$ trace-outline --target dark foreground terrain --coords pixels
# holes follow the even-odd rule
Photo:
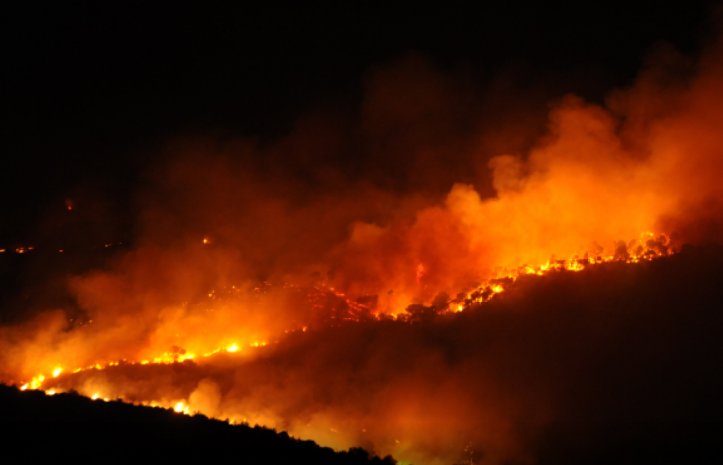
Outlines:
[[[391,465],[397,463],[391,458],[370,457],[366,450],[354,448],[344,452],[336,452],[310,441],[299,440],[263,427],[233,426],[201,416],[188,417],[158,408],[137,407],[119,402],[94,401],[74,394],[47,396],[41,392],[22,392],[14,388],[0,385],[0,427],[2,431],[1,452],[4,463],[62,463],[73,464],[124,463],[285,464]]]

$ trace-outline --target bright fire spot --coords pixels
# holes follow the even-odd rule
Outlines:
[[[173,410],[177,413],[185,414],[189,414],[190,413],[190,409],[189,408],[183,401],[179,401],[174,405]]]
[[[32,378],[29,382],[25,384],[26,388],[33,389],[33,390],[41,388],[42,385],[45,380],[46,379],[44,375],[40,374]]]
[[[59,376],[63,371],[63,368],[61,367],[55,367],[52,372],[52,376],[55,378]]]
[[[65,206],[67,211],[69,212],[74,210],[74,201],[73,203],[72,199],[65,199]]]
[[[234,353],[238,351],[239,350],[239,346],[235,343],[233,343],[228,346],[227,345],[226,351],[230,353]]]
[[[55,389],[50,389],[46,391],[45,390],[46,395],[51,396],[55,395],[57,393]]]
[[[207,236],[204,236],[202,239],[202,244],[205,245],[209,245],[211,243],[211,239]]]

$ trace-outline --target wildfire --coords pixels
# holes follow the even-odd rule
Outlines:
[[[505,290],[504,283],[511,283],[523,276],[535,275],[540,276],[553,272],[580,272],[594,265],[617,262],[632,264],[653,260],[661,257],[668,256],[674,253],[669,237],[664,234],[656,234],[652,232],[643,232],[639,238],[626,244],[622,243],[618,245],[616,254],[576,257],[565,259],[551,259],[537,266],[525,265],[512,270],[504,270],[496,277],[488,281],[471,291],[466,293],[463,299],[451,302],[453,310],[457,312],[461,311],[473,304],[485,303]]]
[[[21,390],[25,390],[29,389],[36,390],[41,389],[42,385],[46,378],[43,374],[36,375],[27,382],[22,384],[20,387]]]
[[[565,259],[551,259],[537,265],[525,265],[509,270],[500,270],[496,276],[466,291],[459,293],[459,296],[437,305],[442,305],[432,309],[435,315],[456,314],[486,303],[501,294],[518,279],[524,276],[543,276],[547,274],[559,272],[579,272],[597,265],[616,262],[632,264],[649,261],[672,254],[674,250],[667,235],[645,232],[637,239],[624,244],[619,244],[615,254],[593,256],[588,254],[581,257],[573,257]],[[268,340],[251,340],[243,346],[237,342],[232,342],[198,354],[177,347],[153,357],[134,360],[126,360],[98,361],[89,366],[73,368],[67,371],[76,374],[94,370],[98,371],[123,365],[164,365],[181,364],[210,358],[223,353],[237,355],[243,352],[244,347],[251,349],[261,349],[270,345]],[[342,305],[348,310],[342,318],[347,321],[376,320],[388,319],[406,321],[411,317],[410,308],[388,313],[383,312],[371,305],[330,287],[317,287],[308,292],[312,307],[319,308],[325,305]],[[49,374],[38,373],[26,381],[18,383],[21,389],[43,390],[47,380],[60,377],[67,370],[58,364]],[[188,406],[179,401],[172,408],[179,413],[188,413]],[[234,285],[222,295],[233,295],[239,289]],[[207,294],[210,300],[217,300],[217,291],[213,290]],[[312,323],[306,323],[297,330],[305,333]],[[327,300],[330,295],[339,303],[333,304]],[[293,333],[296,329],[284,329],[283,334]],[[414,272],[418,273],[425,268],[420,264]],[[94,398],[99,398],[98,394],[94,392],[89,395]]]
[[[400,111],[393,95],[406,91],[395,73],[391,92],[376,74],[368,80],[373,87],[363,106],[364,129],[335,133],[329,148],[314,122],[309,136],[302,125],[281,144],[243,144],[243,154],[182,153],[153,170],[152,187],[141,195],[138,236],[122,253],[110,254],[125,243],[94,239],[88,251],[114,257],[113,261],[68,277],[61,303],[41,308],[19,326],[0,329],[4,381],[50,394],[71,388],[94,399],[113,399],[170,409],[180,414],[201,413],[234,421],[253,420],[271,426],[294,424],[296,434],[336,444],[358,439],[348,432],[372,423],[381,409],[393,425],[385,426],[386,450],[403,450],[414,442],[399,431],[436,431],[463,415],[479,436],[495,437],[507,417],[488,414],[475,391],[466,391],[466,377],[457,373],[473,366],[482,378],[499,369],[514,385],[517,365],[506,371],[507,360],[456,363],[468,347],[438,350],[435,338],[442,329],[505,308],[503,299],[515,300],[528,282],[557,273],[579,273],[614,263],[633,265],[669,256],[683,243],[719,237],[721,119],[721,68],[701,66],[703,76],[675,89],[674,99],[648,104],[655,78],[617,96],[610,108],[569,97],[556,105],[549,118],[548,131],[539,143],[501,155],[469,153],[469,166],[479,166],[480,174],[461,173],[468,167],[452,167],[435,189],[424,187],[449,160],[436,156],[449,141],[454,150],[486,140],[480,134],[443,136],[447,131],[402,131],[415,114],[456,114],[456,108],[445,109],[446,91],[427,88],[445,80],[440,75],[417,87],[423,95],[406,96],[425,110],[425,95],[434,97],[430,111]],[[307,343],[322,334],[332,347],[297,352],[304,355],[331,352],[346,342],[333,338],[347,330],[363,332],[369,327],[399,330],[409,339],[362,341],[338,356],[344,369],[355,365],[345,380],[285,376],[286,363],[268,363],[291,343]],[[399,149],[415,159],[394,163],[414,174],[389,188],[374,178],[347,176],[348,167],[311,170],[314,153],[346,149],[345,136],[358,133],[372,140],[350,146],[363,158],[366,147]],[[32,264],[50,249],[57,263],[71,257],[79,247],[59,241],[51,246],[7,243],[0,250],[8,261]],[[401,381],[394,377],[407,366],[392,359],[400,347],[418,340],[429,344],[402,361],[424,367]],[[368,379],[387,379],[389,385],[377,385],[373,402],[354,376],[358,364],[360,371],[372,366]],[[290,408],[285,402],[291,389],[309,404],[317,393],[328,402],[319,408]],[[343,425],[345,410],[332,404],[340,399],[359,403],[362,417]],[[479,382],[480,396],[492,399],[508,385]],[[65,222],[83,215],[87,205],[67,200]],[[383,151],[360,163],[377,162],[389,154]],[[427,158],[441,162],[423,173]],[[486,346],[474,353],[487,357]],[[255,392],[257,383],[273,378]],[[232,400],[221,406],[230,390]],[[283,405],[270,406],[269,398]]]
[[[179,401],[173,406],[173,410],[177,413],[180,413],[188,415],[190,412],[190,408],[183,401]]]

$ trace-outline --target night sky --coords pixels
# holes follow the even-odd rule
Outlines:
[[[287,133],[295,120],[307,112],[329,107],[355,117],[361,100],[361,85],[371,69],[417,53],[442,70],[463,71],[470,81],[482,88],[502,71],[514,70],[516,86],[542,88],[549,99],[570,91],[597,102],[613,87],[629,84],[651,50],[665,42],[693,57],[713,26],[711,2],[691,1],[664,4],[650,1],[621,4],[576,2],[527,6],[506,2],[490,2],[474,7],[446,7],[345,5],[333,8],[309,7],[255,9],[244,6],[226,9],[195,6],[148,6],[147,2],[45,6],[35,5],[4,10],[3,43],[3,150],[0,185],[0,243],[10,245],[40,240],[34,230],[50,212],[64,208],[64,200],[88,189],[105,200],[121,223],[129,224],[129,199],[144,170],[169,138],[181,136],[248,136],[262,142]]]

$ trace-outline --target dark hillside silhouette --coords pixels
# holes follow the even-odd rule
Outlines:
[[[108,402],[96,401],[73,394],[60,394],[50,397],[39,391],[22,392],[14,388],[0,385],[0,427],[2,431],[2,456],[12,464],[24,459],[29,463],[175,463],[274,464],[392,465],[396,463],[392,458],[371,457],[364,449],[354,448],[340,453],[307,440],[298,440],[264,427],[234,426],[199,415],[188,417],[159,408],[137,407],[117,401]]]

